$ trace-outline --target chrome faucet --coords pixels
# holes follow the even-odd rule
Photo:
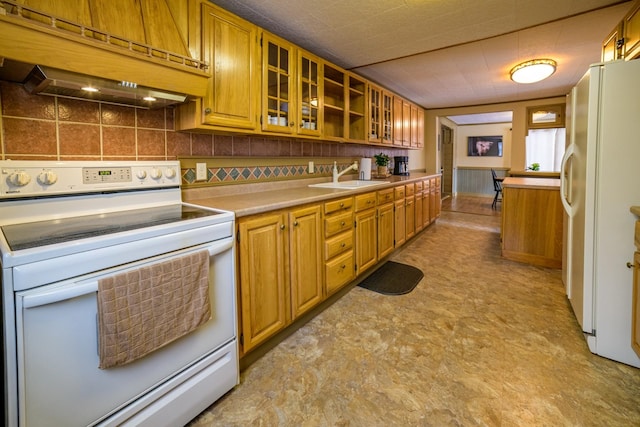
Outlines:
[[[358,162],[356,161],[351,165],[344,170],[342,172],[338,173],[337,164],[336,160],[335,162],[334,160],[333,174],[333,178],[332,183],[337,183],[338,182],[338,178],[344,174],[352,169],[354,170],[358,170]]]

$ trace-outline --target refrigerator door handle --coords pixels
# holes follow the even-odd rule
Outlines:
[[[566,149],[561,162],[560,187],[560,198],[565,211],[571,218],[574,214],[574,210],[568,198],[568,188],[570,188],[567,183],[568,177],[567,172],[571,172],[566,170],[568,161],[574,153],[574,144],[570,144]]]

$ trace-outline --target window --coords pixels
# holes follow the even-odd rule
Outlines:
[[[540,171],[560,172],[561,162],[565,150],[566,128],[550,128],[548,129],[530,129],[526,138],[526,164],[529,169],[533,163],[538,163]]]

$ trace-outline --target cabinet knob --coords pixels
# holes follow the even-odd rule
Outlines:
[[[280,227],[281,230],[284,230],[285,229],[285,225],[283,224],[281,224]]]
[[[340,206],[341,208],[344,207],[344,203],[340,203]]]
[[[632,269],[634,267],[633,263],[629,262],[626,263],[627,268]]]
[[[294,221],[293,225],[296,226],[298,226],[298,221],[296,221],[298,220]]]
[[[346,245],[347,244],[343,242],[341,245],[342,248],[343,246],[343,249]]]
[[[212,110],[210,109],[212,108],[207,108],[209,107],[205,108],[204,112],[206,113],[204,114],[210,114]]]
[[[289,125],[290,127],[294,127],[295,125],[295,124],[292,120]]]
[[[343,220],[341,223],[341,226],[344,226],[345,224],[345,223]]]

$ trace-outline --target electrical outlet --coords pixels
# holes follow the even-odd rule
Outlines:
[[[308,172],[309,174],[313,174],[314,172],[314,163],[313,161],[309,161],[308,166]]]
[[[196,181],[206,181],[207,179],[207,164],[205,163],[196,163]]]

